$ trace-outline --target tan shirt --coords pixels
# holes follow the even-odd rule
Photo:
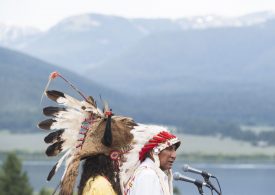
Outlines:
[[[83,195],[116,195],[115,191],[114,191],[110,182],[104,177],[99,175],[93,179],[94,178],[91,178],[87,181],[83,191]]]

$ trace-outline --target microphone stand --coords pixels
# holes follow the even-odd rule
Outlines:
[[[197,186],[198,188],[199,193],[202,195],[204,195],[202,188],[202,186]]]
[[[197,185],[198,190],[201,195],[205,195],[204,194],[202,187],[202,184],[198,183],[195,183],[196,187]]]
[[[213,185],[209,179],[210,177],[208,173],[207,175],[207,173],[203,171],[202,174],[203,177],[205,181],[209,186],[211,189],[215,191],[218,195],[222,195],[222,193],[218,191],[214,185]]]

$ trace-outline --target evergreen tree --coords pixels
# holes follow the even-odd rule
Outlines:
[[[2,166],[2,172],[0,176],[0,194],[15,195],[31,195],[33,190],[29,183],[27,173],[22,171],[22,164],[21,162],[14,153],[8,153],[7,157]]]
[[[179,189],[175,186],[174,185],[173,191],[174,195],[180,195],[181,194]]]
[[[43,187],[40,191],[39,194],[40,195],[51,195],[52,194],[52,190],[48,189],[47,189]]]

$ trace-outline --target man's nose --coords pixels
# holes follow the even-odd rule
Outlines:
[[[175,159],[176,157],[176,151],[174,150],[172,150],[171,155],[171,157]]]

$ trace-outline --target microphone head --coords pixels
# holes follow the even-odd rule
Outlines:
[[[175,180],[179,180],[180,178],[180,173],[179,172],[175,172],[173,175],[173,177]]]
[[[183,168],[182,168],[184,172],[188,172],[189,170],[189,165],[188,164],[184,164]]]

